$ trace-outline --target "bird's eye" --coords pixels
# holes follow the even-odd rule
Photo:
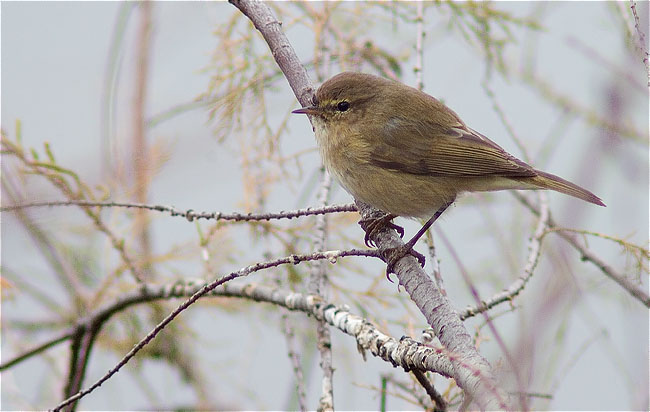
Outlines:
[[[350,105],[347,101],[342,101],[338,103],[337,106],[338,111],[343,112],[347,111],[349,109]]]

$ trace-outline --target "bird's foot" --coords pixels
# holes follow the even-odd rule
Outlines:
[[[394,270],[395,265],[404,257],[410,254],[416,258],[421,266],[424,267],[426,261],[425,256],[413,249],[412,245],[406,244],[398,247],[386,249],[383,257],[387,264],[386,275],[387,279],[392,282],[389,276],[392,273],[396,273]]]
[[[391,220],[398,216],[391,214],[387,214],[383,216],[378,218],[360,219],[359,224],[366,233],[364,237],[364,243],[369,247],[373,247],[375,246],[374,242],[370,239],[376,232],[385,227],[387,227],[396,230],[401,237],[405,236],[404,235],[404,229],[400,226],[399,226],[391,222]]]

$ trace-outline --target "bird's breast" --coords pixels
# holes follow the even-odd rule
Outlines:
[[[355,198],[386,212],[401,216],[420,217],[430,217],[439,207],[455,198],[456,191],[442,179],[433,179],[374,165],[370,160],[372,150],[371,143],[354,133],[354,130],[329,130],[316,123],[315,128],[318,145],[324,163],[328,170],[347,192]]]

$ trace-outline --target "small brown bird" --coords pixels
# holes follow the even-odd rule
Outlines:
[[[597,205],[605,206],[602,200],[589,191],[559,177],[536,169],[511,155],[491,140],[465,125],[458,115],[432,96],[398,82],[373,75],[353,72],[343,72],[326,81],[316,92],[312,106],[293,111],[311,116],[317,141],[324,164],[346,190],[357,199],[385,212],[387,216],[370,224],[366,240],[371,232],[386,224],[396,228],[389,220],[397,216],[430,218],[413,239],[387,259],[389,274],[397,261],[411,250],[416,241],[461,193],[515,189],[548,189],[567,194]],[[422,264],[424,256],[414,252]]]

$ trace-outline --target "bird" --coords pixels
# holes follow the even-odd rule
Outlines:
[[[369,238],[373,232],[386,225],[397,229],[403,237],[403,229],[391,222],[397,216],[428,219],[415,236],[402,247],[391,250],[386,259],[388,264],[387,275],[394,271],[394,264],[408,253],[414,254],[424,266],[424,257],[412,249],[419,238],[462,193],[487,191],[548,189],[578,198],[596,205],[605,206],[601,199],[588,190],[555,175],[536,169],[512,155],[487,137],[466,125],[454,111],[432,96],[395,80],[358,72],[342,72],[323,82],[314,95],[312,105],[295,110],[291,113],[309,115],[324,165],[346,191],[355,198],[384,212],[384,217],[368,222],[360,221],[366,230],[365,242],[369,246],[373,245]]]

